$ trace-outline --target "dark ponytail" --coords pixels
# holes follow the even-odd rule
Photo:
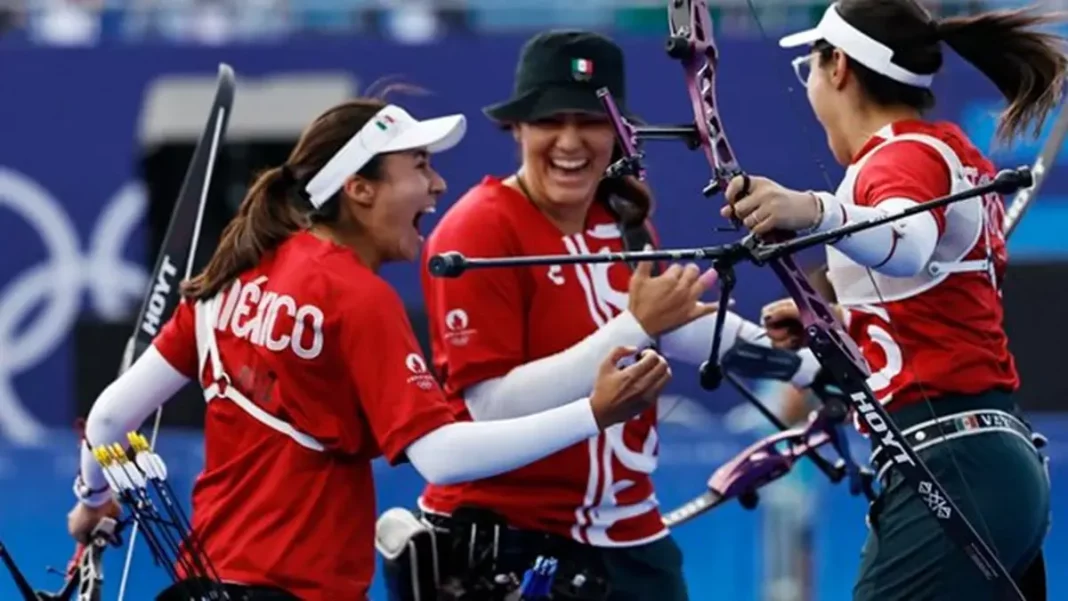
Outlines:
[[[210,299],[242,273],[252,268],[290,236],[314,223],[333,224],[342,217],[337,195],[318,208],[314,207],[303,190],[307,183],[387,102],[379,98],[362,98],[343,103],[328,110],[314,121],[304,132],[283,166],[271,168],[256,177],[241,204],[236,215],[223,231],[219,244],[204,270],[181,286],[182,295],[197,300]],[[382,179],[381,156],[376,156],[359,171],[359,175],[371,180]]]
[[[942,67],[943,59],[940,41],[944,43],[988,77],[1010,103],[1000,116],[997,131],[998,141],[1006,142],[1029,129],[1037,136],[1045,119],[1061,97],[1068,61],[1061,46],[1063,39],[1053,34],[1037,31],[1038,26],[1063,22],[1063,14],[1039,15],[1028,9],[987,12],[971,16],[935,19],[915,0],[841,0],[836,4],[842,18],[861,31],[892,49],[894,64],[919,74],[934,74]],[[848,64],[872,101],[884,106],[903,105],[923,111],[935,105],[932,90],[900,83],[875,72],[849,57]],[[814,46],[820,53],[821,64],[831,60],[833,48],[824,40]]]
[[[1065,72],[1068,65],[1062,46],[1063,39],[1053,34],[1037,31],[1036,27],[1062,21],[1064,15],[1038,15],[1026,9],[982,13],[978,15],[941,19],[936,22],[936,30],[939,37],[958,54],[987,76],[997,87],[1009,103],[1000,116],[997,131],[999,141],[1007,141],[1030,128],[1032,136],[1037,136],[1045,119],[1061,98],[1065,81]]]
[[[307,219],[286,199],[291,192],[292,175],[286,173],[287,167],[274,167],[260,174],[249,189],[235,216],[223,231],[219,244],[205,269],[195,277],[182,283],[182,293],[186,296],[198,300],[210,298],[241,273],[255,266],[264,255],[275,248],[290,235],[305,226]]]
[[[595,192],[595,201],[603,203],[616,217],[624,226],[629,228],[641,226],[651,216],[655,201],[650,187],[643,182],[632,176],[604,178],[599,184]],[[623,157],[622,152],[617,144],[610,159],[613,163]]]

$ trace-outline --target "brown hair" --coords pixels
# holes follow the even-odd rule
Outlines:
[[[236,215],[223,231],[219,244],[203,271],[193,278],[182,283],[181,290],[184,296],[198,300],[212,297],[241,273],[251,268],[292,234],[314,223],[335,223],[340,215],[336,194],[319,209],[314,208],[303,189],[307,182],[387,103],[381,98],[359,98],[342,103],[324,112],[304,131],[283,166],[273,167],[257,175],[242,202]],[[381,178],[381,156],[376,156],[358,174],[374,181]]]
[[[632,176],[612,178],[605,178],[599,184],[595,193],[595,201],[604,203],[623,225],[628,228],[641,226],[651,216],[654,203],[654,199],[650,188],[643,182]]]
[[[1008,101],[1008,106],[1000,115],[997,130],[998,141],[1006,142],[1028,129],[1037,136],[1045,119],[1061,97],[1068,63],[1061,45],[1063,38],[1036,30],[1038,26],[1065,21],[1063,14],[1038,15],[1030,9],[992,11],[969,16],[935,19],[915,0],[841,0],[836,4],[841,17],[856,28],[893,50],[893,63],[918,74],[933,74],[941,68],[943,60],[940,42],[944,42],[991,80]],[[906,105],[922,111],[933,107],[935,99],[931,90],[897,82],[875,72],[849,58],[848,63],[860,83],[874,101],[882,105]],[[825,40],[816,43],[822,64],[830,59],[833,48]]]

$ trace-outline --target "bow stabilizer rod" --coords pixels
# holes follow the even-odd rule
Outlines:
[[[559,254],[485,258],[468,258],[459,252],[451,251],[432,256],[428,262],[428,269],[433,277],[455,278],[472,269],[543,266],[577,264],[631,263],[650,261],[694,261],[711,260],[715,269],[720,273],[722,285],[731,279],[729,272],[735,265],[746,262],[761,265],[818,245],[832,243],[847,236],[937,208],[991,193],[1009,194],[1030,186],[1034,180],[1029,166],[1000,171],[990,183],[939,198],[880,217],[848,224],[823,232],[795,238],[783,242],[765,243],[752,234],[740,241],[716,246],[645,251],[608,252],[583,255]],[[729,300],[721,297],[720,303]]]
[[[458,277],[468,270],[474,269],[541,266],[575,264],[591,264],[657,261],[692,261],[726,259],[731,259],[732,263],[745,260],[751,251],[738,242],[718,246],[684,249],[670,249],[647,251],[632,251],[603,253],[584,255],[537,255],[489,258],[467,258],[461,252],[452,251],[434,255],[428,261],[428,269],[433,277],[452,278]]]

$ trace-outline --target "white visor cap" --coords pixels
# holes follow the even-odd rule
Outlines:
[[[426,148],[429,153],[441,152],[456,146],[463,138],[466,132],[466,118],[461,113],[420,121],[411,116],[407,111],[395,105],[388,105],[383,108],[348,141],[307,184],[305,189],[314,207],[319,208],[337,193],[347,179],[361,169],[376,156],[380,154]]]
[[[892,62],[893,50],[848,23],[837,10],[837,3],[828,7],[820,21],[815,28],[788,35],[780,39],[779,44],[781,48],[790,48],[812,44],[820,40],[825,40],[830,44],[840,49],[848,56],[877,73],[904,84],[929,89],[933,80],[933,74],[917,74],[901,67]]]

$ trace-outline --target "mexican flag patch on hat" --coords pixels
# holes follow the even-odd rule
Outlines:
[[[574,79],[582,81],[590,79],[593,73],[593,62],[587,59],[577,58],[571,60],[571,71]]]

